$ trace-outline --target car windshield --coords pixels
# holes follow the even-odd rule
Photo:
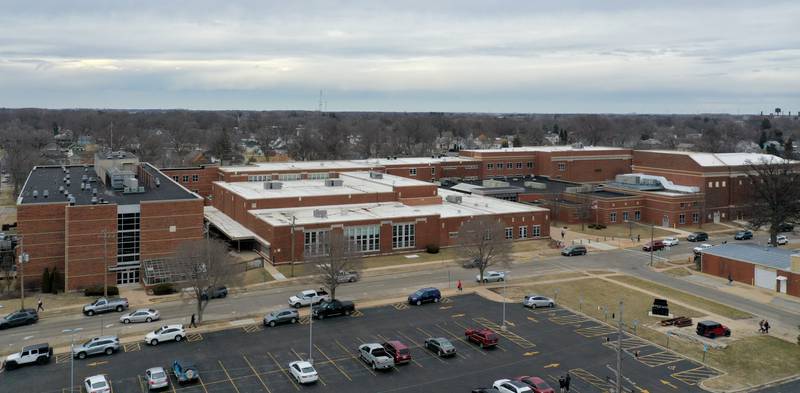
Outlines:
[[[97,389],[106,387],[107,385],[105,381],[97,381],[99,382],[95,382],[91,385],[93,389]]]
[[[312,373],[316,373],[315,372],[314,368],[310,367],[305,367],[301,369],[302,372],[306,374]]]
[[[162,328],[158,328],[154,333],[158,334],[163,332],[166,328],[167,327],[160,327]]]
[[[423,290],[419,290],[415,292],[414,295],[418,296],[422,296],[424,293],[424,291]]]
[[[538,389],[549,389],[550,387],[547,383],[543,382],[539,382],[534,384]]]
[[[490,340],[492,340],[496,339],[497,336],[493,333],[489,333],[485,335],[486,338]]]
[[[93,339],[90,339],[90,340],[84,343],[83,346],[87,346],[91,344],[93,341]]]
[[[152,373],[151,376],[154,379],[161,379],[165,377],[165,373],[160,371],[158,372]]]
[[[438,341],[441,347],[444,348],[451,348],[453,347],[451,343],[448,341],[442,339]]]
[[[409,354],[409,350],[407,349],[401,349],[397,352],[401,355],[407,355]]]
[[[308,295],[302,292],[299,292],[296,296],[296,297],[301,298],[305,297]]]

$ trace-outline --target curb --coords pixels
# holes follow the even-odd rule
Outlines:
[[[705,382],[713,380],[722,376],[722,375],[707,379],[700,382],[698,386],[706,391],[714,393],[744,393],[755,392],[764,389],[781,385],[799,380],[800,380],[800,374],[796,374],[794,375],[782,378],[759,385],[746,387],[735,390],[725,390],[705,387]]]

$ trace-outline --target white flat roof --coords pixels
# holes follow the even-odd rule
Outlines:
[[[697,163],[701,167],[745,166],[752,164],[758,164],[764,161],[770,162],[774,160],[782,162],[787,160],[770,154],[754,153],[715,153],[693,152],[665,150],[649,150],[646,152],[652,152],[664,154],[674,154],[687,156]]]
[[[426,165],[439,163],[458,162],[468,162],[472,161],[477,162],[481,161],[470,157],[461,157],[444,156],[440,157],[411,157],[383,158],[373,158],[361,160],[353,160],[353,162],[383,166],[392,165]]]
[[[376,166],[364,162],[344,160],[338,160],[334,161],[306,161],[284,162],[277,162],[257,163],[245,166],[231,166],[219,167],[222,172],[256,172],[273,171],[277,172],[295,170],[307,170],[320,171],[328,170],[335,171],[340,169],[359,168],[369,169]]]
[[[616,150],[629,150],[621,147],[585,146],[581,147],[575,147],[568,145],[560,146],[533,146],[513,147],[493,149],[467,149],[462,151],[481,152],[485,153],[496,152],[552,152],[575,151],[593,151]]]
[[[339,178],[345,180],[345,184],[350,179],[355,179],[367,182],[388,186],[397,186],[401,187],[410,186],[433,186],[434,184],[429,182],[393,175],[382,173],[382,178],[371,178],[369,172],[346,172],[339,174]]]
[[[343,176],[339,178],[343,181],[343,186],[326,186],[324,179],[281,181],[282,185],[280,189],[264,189],[264,182],[228,182],[218,181],[213,183],[249,200],[276,198],[335,195],[343,195],[372,193],[393,192],[393,186],[386,184],[364,180],[357,177]]]
[[[438,193],[443,198],[443,203],[435,205],[426,205],[416,206],[421,210],[439,214],[442,218],[453,217],[502,214],[537,212],[548,211],[548,209],[536,206],[514,202],[507,201],[491,197],[463,193],[440,188]],[[460,196],[463,203],[453,203],[445,201],[448,195]]]
[[[204,206],[204,217],[218,229],[226,235],[229,239],[234,240],[253,239],[269,247],[270,243],[257,235],[224,213],[212,206]]]

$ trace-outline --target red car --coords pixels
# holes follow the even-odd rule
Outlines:
[[[390,340],[382,344],[382,345],[388,354],[393,357],[395,365],[407,363],[411,361],[411,355],[408,346],[397,340]]]
[[[472,328],[467,328],[465,331],[465,335],[468,340],[479,344],[481,348],[493,347],[497,345],[499,340],[495,332],[490,329],[486,328],[480,328],[476,329]]]
[[[551,387],[541,378],[533,376],[522,376],[520,377],[514,378],[514,380],[522,382],[530,386],[534,393],[555,393],[555,390]]]
[[[666,247],[664,243],[660,240],[656,240],[656,241],[646,243],[642,248],[643,251],[655,251],[663,249]]]

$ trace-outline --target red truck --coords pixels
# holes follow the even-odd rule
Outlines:
[[[486,328],[467,328],[465,331],[465,337],[470,341],[477,343],[482,348],[492,347],[498,345],[498,337],[495,332],[490,329]]]

